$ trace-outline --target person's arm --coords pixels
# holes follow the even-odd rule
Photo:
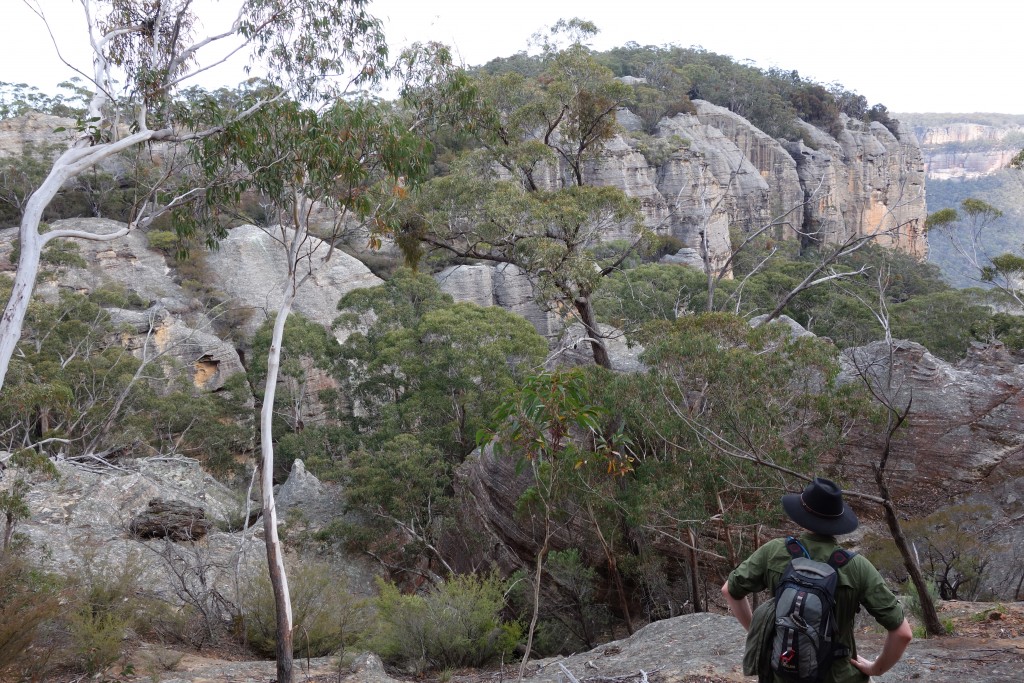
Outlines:
[[[901,625],[888,632],[880,654],[874,661],[868,660],[859,655],[855,658],[851,659],[851,663],[864,674],[870,676],[879,676],[885,673],[899,661],[912,639],[912,629],[905,618]]]
[[[727,579],[721,590],[722,594],[726,601],[733,615],[737,619],[744,629],[749,631],[753,616],[751,607],[746,597],[739,599],[733,597],[729,590],[729,583]]]

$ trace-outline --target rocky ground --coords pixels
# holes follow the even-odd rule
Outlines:
[[[712,683],[755,680],[743,676],[740,667],[744,634],[733,619],[719,614],[693,614],[653,623],[626,639],[606,644],[588,652],[528,663],[524,678],[532,683],[596,683]],[[940,638],[914,640],[902,661],[891,671],[877,680],[883,683],[929,682],[934,683],[1019,683],[1024,677],[1024,603],[1009,604],[950,602],[941,607],[941,618],[953,621],[954,635]],[[273,661],[241,661],[227,652],[202,656],[147,644],[138,648],[128,660],[131,665],[109,672],[107,680],[127,682],[147,679],[170,683],[266,683],[274,679],[275,666]],[[396,683],[408,677],[385,670],[375,655],[358,655],[351,666],[339,667],[336,657],[297,661],[296,682]],[[501,683],[518,678],[518,664],[481,670],[463,670],[421,679],[441,683]],[[869,658],[878,652],[884,636],[874,628],[865,625],[858,634],[859,649]]]

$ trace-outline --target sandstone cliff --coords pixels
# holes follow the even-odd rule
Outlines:
[[[748,232],[772,224],[769,235],[781,239],[797,239],[805,232],[805,239],[837,244],[851,237],[886,232],[880,243],[923,258],[928,251],[923,226],[926,215],[923,160],[917,140],[908,128],[901,129],[899,139],[879,123],[868,124],[843,117],[843,130],[837,139],[808,124],[801,123],[805,141],[775,141],[736,114],[708,102],[696,100],[697,114],[681,114],[662,120],[653,136],[663,143],[664,160],[642,154],[643,137],[626,128],[587,169],[587,181],[599,185],[613,185],[642,200],[647,226],[660,234],[673,235],[689,247],[701,248],[701,233],[706,231],[712,263],[720,264],[728,252],[730,225]]]
[[[1005,168],[1014,155],[1024,146],[1024,118],[1019,116],[974,114],[903,114],[899,117],[910,125],[919,139],[924,157],[925,172],[930,180],[972,180],[993,174]]]
[[[776,141],[730,110],[696,99],[696,114],[679,114],[661,121],[651,137],[642,133],[637,117],[627,110],[617,112],[621,132],[607,142],[601,154],[585,163],[584,182],[595,185],[616,187],[640,201],[646,227],[658,234],[677,238],[685,247],[664,260],[703,267],[705,243],[711,268],[721,268],[730,254],[730,227],[749,232],[768,226],[768,237],[835,244],[860,236],[878,234],[878,243],[924,259],[927,254],[924,160],[914,132],[904,125],[898,138],[879,122],[869,124],[842,116],[843,129],[838,138],[801,121],[803,141]],[[552,335],[553,317],[523,306],[521,274],[514,274],[516,294],[504,304],[493,265],[481,264],[472,270],[448,269],[438,277],[457,300],[493,303],[525,314],[544,335]],[[547,169],[540,180],[548,188],[556,188],[565,169]],[[605,239],[628,239],[627,232],[612,230]]]

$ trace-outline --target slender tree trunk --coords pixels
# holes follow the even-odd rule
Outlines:
[[[108,145],[99,151],[83,147],[89,143],[80,140],[57,159],[43,183],[34,191],[27,201],[20,226],[19,239],[20,256],[10,298],[0,319],[0,390],[4,385],[9,364],[21,335],[24,320],[38,274],[42,250],[47,240],[38,232],[44,211],[67,180],[102,160],[152,136],[148,130]]]
[[[549,548],[551,534],[550,525],[550,514],[546,508],[545,517],[545,528],[544,541],[536,556],[535,571],[533,590],[533,610],[527,636],[527,641],[524,654],[519,669],[518,680],[522,681],[526,665],[531,653],[533,640],[539,618],[539,605],[544,561]]]
[[[591,345],[593,357],[596,364],[607,369],[612,369],[611,361],[604,343],[589,296],[587,297],[576,297],[574,303]]]
[[[929,634],[938,636],[945,635],[945,630],[938,616],[936,608],[918,564],[911,550],[910,545],[903,532],[881,470],[876,468],[875,474],[876,482],[883,499],[883,508],[887,525],[891,536],[901,555],[903,563],[914,586],[918,593],[918,600],[921,607],[925,628]]]
[[[280,365],[280,357],[285,324],[295,297],[295,287],[290,283],[277,313],[268,358],[268,367],[261,414],[262,493],[265,537],[269,574],[274,595],[276,612],[276,633],[277,683],[293,683],[293,620],[288,586],[281,545],[277,529],[277,519],[273,487],[274,457],[272,435],[273,408]]]
[[[690,548],[691,562],[691,590],[693,602],[693,608],[695,613],[704,611],[700,595],[699,569],[697,547],[697,537],[692,528],[688,528],[688,533],[691,546]]]
[[[23,324],[39,270],[43,241],[38,229],[43,210],[55,193],[55,190],[48,198],[40,187],[31,197],[22,220],[19,236],[20,255],[10,298],[0,321],[0,390],[3,387],[10,361],[21,335]]]
[[[618,569],[616,560],[613,552],[606,540],[594,513],[590,505],[588,503],[588,511],[589,515],[605,554],[608,565],[609,573],[612,577],[615,583],[619,598],[620,604],[628,635],[633,635],[634,631],[627,597],[621,573]]]

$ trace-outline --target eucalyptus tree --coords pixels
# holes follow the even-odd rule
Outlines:
[[[419,199],[414,219],[407,221],[407,230],[428,245],[467,258],[513,264],[523,269],[532,280],[539,302],[574,313],[584,327],[597,364],[611,366],[590,298],[600,281],[649,242],[637,202],[615,188],[594,186],[587,173],[587,164],[600,155],[617,130],[614,113],[630,99],[633,89],[616,80],[608,69],[600,65],[583,41],[597,32],[592,23],[575,19],[557,23],[543,42],[539,71],[534,77],[512,72],[498,74],[476,73],[472,79],[478,96],[466,110],[464,126],[481,145],[457,161],[451,174],[431,181]],[[558,42],[568,38],[567,47]]]
[[[20,227],[20,256],[12,291],[0,322],[0,389],[17,343],[38,273],[43,248],[54,239],[71,238],[104,241],[116,239],[149,222],[170,207],[205,198],[201,189],[191,188],[176,196],[168,195],[163,187],[154,187],[124,228],[106,235],[77,229],[40,230],[41,215],[65,183],[113,156],[154,143],[189,143],[218,136],[226,129],[227,118],[199,127],[186,111],[171,105],[177,91],[193,82],[196,75],[236,54],[249,55],[251,68],[265,70],[268,80],[281,86],[275,97],[290,93],[302,99],[321,98],[337,85],[324,77],[342,73],[360,81],[384,71],[387,52],[379,22],[366,11],[368,0],[240,0],[237,14],[228,26],[209,34],[200,33],[198,12],[192,0],[78,0],[84,15],[92,65],[80,70],[93,94],[74,125],[72,138],[24,205]],[[272,100],[253,101],[251,108],[231,114],[234,120],[245,119]],[[43,21],[50,25],[38,0],[22,0]]]
[[[178,211],[175,215],[180,232],[200,231],[215,235],[223,230],[222,212],[233,210],[244,193],[257,193],[270,209],[271,225],[264,230],[281,246],[286,274],[281,285],[267,360],[260,424],[263,506],[266,548],[277,613],[277,643],[278,681],[291,681],[293,620],[273,497],[274,445],[272,425],[285,325],[299,290],[336,251],[336,241],[352,226],[369,223],[380,229],[407,184],[414,183],[426,173],[428,146],[390,106],[368,98],[341,99],[319,112],[291,99],[269,98],[258,92],[253,95],[266,103],[246,115],[226,123],[220,135],[204,138],[193,150],[206,185],[206,202],[190,211]],[[325,210],[330,224],[318,226],[322,240],[310,235],[311,219]]]

